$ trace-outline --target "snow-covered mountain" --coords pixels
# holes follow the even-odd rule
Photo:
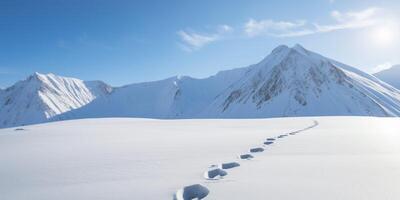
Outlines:
[[[383,83],[372,76],[346,65],[307,50],[297,44],[292,48],[281,46],[273,50],[271,54],[258,64],[249,68],[247,73],[231,87],[219,95],[213,103],[201,115],[205,117],[225,117],[229,118],[256,117],[304,116],[327,115],[347,115],[370,116],[400,116],[400,95],[399,91]]]
[[[390,68],[376,73],[373,75],[375,76],[389,84],[395,87],[400,90],[400,65],[395,65]]]
[[[106,84],[100,81],[95,81],[85,82],[79,79],[62,77],[51,74],[44,75],[44,74],[35,73],[27,78],[28,79],[19,82],[0,93],[0,127],[5,127],[44,122],[55,116],[63,113],[86,105],[97,97],[103,97],[111,92],[112,88]]]
[[[286,46],[278,46],[264,59],[255,65],[220,72],[213,76],[202,79],[198,79],[185,76],[181,77],[174,77],[159,81],[134,84],[116,88],[112,88],[101,82],[84,82],[77,79],[63,78],[52,75],[41,75],[37,74],[7,89],[1,96],[1,126],[7,126],[56,120],[83,118],[116,117],[173,118],[254,118],[294,116],[354,115],[361,116],[400,116],[400,91],[372,76],[359,70],[307,50],[299,45],[290,48]]]
[[[104,98],[95,99],[91,104],[60,116],[58,119],[85,118],[90,117],[139,117],[162,118],[254,118],[292,116],[339,115],[374,116],[400,116],[400,95],[399,91],[374,77],[349,66],[340,63],[307,50],[299,45],[292,47],[280,46],[273,50],[271,54],[259,63],[248,67],[225,71],[204,79],[196,79],[188,77],[174,77],[160,81],[129,85],[115,90],[112,94]]]
[[[244,75],[248,68],[239,68],[220,72],[215,75],[205,79],[197,79],[186,76],[182,77],[178,76],[158,81],[134,84],[129,85],[114,89],[112,94],[103,98],[99,98],[88,105],[79,109],[64,114],[55,118],[55,120],[81,118],[104,117],[134,117],[157,118],[195,118],[208,106],[214,101],[215,97]]]

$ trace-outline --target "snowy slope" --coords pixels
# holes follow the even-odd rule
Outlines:
[[[44,74],[35,73],[27,78],[28,79],[19,82],[0,93],[0,127],[5,127],[26,124],[30,124],[43,122],[56,115],[84,106],[99,96],[103,96],[111,92],[112,88],[100,81],[85,82],[79,79],[62,77],[51,74],[44,75]]]
[[[215,75],[205,79],[197,79],[186,76],[178,76],[159,81],[133,84],[114,89],[113,93],[105,98],[98,98],[90,104],[80,109],[75,110],[56,117],[55,120],[64,119],[99,117],[135,117],[158,118],[194,118],[206,107],[214,100],[216,96],[227,88],[242,76],[249,69],[245,68],[236,69],[220,72]]]
[[[375,76],[387,83],[395,87],[400,90],[400,65],[395,65],[390,68],[379,72],[374,74],[374,76]]]
[[[92,119],[57,122],[24,127],[25,130],[0,129],[0,199],[5,200],[92,200],[121,200],[144,199],[149,200],[172,199],[173,194],[181,188],[194,184],[199,184],[207,188],[210,192],[204,199],[257,200],[273,199],[286,200],[365,200],[400,199],[400,133],[400,118],[351,117],[315,117],[311,118],[295,118],[240,120],[156,120],[134,119]],[[204,175],[211,165],[217,165],[226,162],[237,162],[241,166],[225,170],[227,174],[223,179],[205,180]],[[249,153],[249,148],[264,147],[265,152],[253,153],[254,158],[250,160],[240,160],[236,155]],[[276,138],[274,144],[263,146],[263,142],[270,137]],[[283,133],[290,136],[278,139]],[[317,126],[304,130],[314,124],[316,120]],[[295,135],[288,134],[298,130]]]
[[[350,67],[307,50],[297,44],[292,48],[281,46],[277,48],[261,62],[251,67],[246,75],[218,97],[201,115],[205,117],[241,118],[246,117],[270,117],[293,116],[338,115],[377,116],[400,116],[400,95],[399,91],[389,86],[372,76]]]

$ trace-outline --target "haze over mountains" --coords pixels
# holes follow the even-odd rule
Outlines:
[[[375,76],[389,84],[395,87],[400,90],[400,65],[395,65],[390,68],[376,73],[373,75]]]
[[[270,117],[348,115],[365,116],[400,116],[400,91],[376,78],[359,70],[307,50],[299,45],[290,48],[284,45],[276,48],[267,57],[257,64],[246,67],[220,72],[213,76],[202,79],[197,79],[189,77],[172,77],[164,80],[127,85],[122,87],[114,88],[100,81],[94,81],[88,82],[73,78],[60,77],[53,74],[42,75],[37,73],[0,92],[0,127],[8,127],[57,120],[98,117],[134,117],[176,119],[183,118],[259,118]]]

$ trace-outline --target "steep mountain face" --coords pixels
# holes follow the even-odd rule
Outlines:
[[[252,67],[244,77],[223,93],[200,115],[204,117],[240,118],[245,117],[270,117],[293,116],[332,115],[390,116],[400,116],[400,93],[395,89],[381,82],[376,78],[345,65],[311,52],[298,45],[292,48],[285,46],[278,47],[260,63]]]
[[[62,77],[51,74],[44,75],[44,74],[34,73],[36,74],[30,76],[25,80],[19,82],[0,93],[0,127],[5,127],[43,122],[57,115],[86,105],[97,97],[104,96],[111,92],[112,88],[100,81],[85,82],[78,79]]]
[[[220,72],[213,76],[202,79],[197,79],[189,77],[174,77],[159,81],[134,84],[116,88],[112,88],[104,83],[97,81],[85,82],[77,79],[60,77],[50,74],[46,75],[36,74],[20,82],[0,93],[0,127],[57,120],[97,117],[136,117],[174,119],[185,118],[260,118],[269,117],[343,115],[372,116],[400,116],[400,91],[373,76],[346,65],[307,50],[297,44],[295,47],[280,46],[275,49],[260,63],[246,67]]]
[[[390,68],[379,72],[374,74],[374,76],[375,76],[387,83],[391,85],[400,90],[400,65],[395,65]]]

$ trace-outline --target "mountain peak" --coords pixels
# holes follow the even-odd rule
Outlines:
[[[39,81],[41,80],[41,76],[43,76],[43,74],[36,72],[35,72],[29,76],[27,76],[29,77],[25,80],[29,82],[35,81],[33,82]]]
[[[41,77],[54,76],[58,76],[52,73],[46,73],[48,74],[38,72],[34,72],[31,76],[37,77]]]
[[[294,45],[291,49],[292,49],[298,52],[303,54],[307,54],[308,52],[308,50],[304,48],[304,47],[299,44]]]
[[[280,45],[274,49],[273,50],[270,55],[268,55],[262,62],[264,63],[272,61],[270,60],[275,60],[272,62],[277,62],[276,64],[283,60],[288,58],[292,56],[288,56],[290,55],[295,56],[293,55],[299,54],[307,57],[312,55],[310,51],[309,51],[299,44],[297,44],[292,47],[288,47],[287,45]]]
[[[278,46],[272,50],[272,54],[275,54],[283,52],[289,49],[290,48],[286,45],[280,45]]]
[[[307,54],[309,51],[303,47],[303,46],[299,44],[295,44],[294,46],[290,48],[286,45],[280,45],[278,46],[272,50],[272,54],[275,54],[287,52],[290,50],[293,50],[303,54]]]
[[[42,80],[49,76],[51,75],[56,76],[53,74],[43,74],[38,72],[34,72],[32,75],[28,76],[28,80],[33,80],[44,81]]]

